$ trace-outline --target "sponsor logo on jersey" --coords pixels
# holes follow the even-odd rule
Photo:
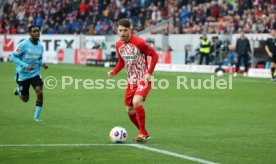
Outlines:
[[[133,60],[137,59],[137,56],[135,55],[130,55],[126,56],[122,56],[123,59],[126,60]]]
[[[27,51],[36,55],[38,55],[43,52],[39,49],[32,49],[28,48],[27,50],[29,50]]]
[[[25,58],[30,59],[39,59],[41,57],[37,55],[31,55],[27,54],[26,53]]]

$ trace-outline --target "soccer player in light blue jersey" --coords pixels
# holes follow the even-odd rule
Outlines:
[[[28,28],[28,32],[31,38],[26,39],[19,43],[15,51],[11,54],[11,59],[16,65],[16,79],[18,86],[15,91],[15,95],[19,95],[20,99],[24,102],[28,102],[29,98],[29,90],[31,84],[34,89],[37,96],[34,118],[35,121],[41,121],[40,114],[42,110],[43,100],[43,82],[41,78],[40,71],[40,67],[47,69],[48,65],[42,61],[43,53],[43,47],[39,40],[40,34],[40,26],[33,25]]]

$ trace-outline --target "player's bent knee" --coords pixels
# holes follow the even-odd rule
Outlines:
[[[135,108],[141,105],[142,105],[142,103],[144,99],[142,96],[138,95],[139,96],[134,96],[133,103],[132,101],[134,108]]]
[[[136,102],[134,99],[133,104],[134,108],[138,107],[138,106],[142,105],[142,101],[137,100]]]
[[[42,87],[38,86],[36,86],[35,89],[36,93],[38,94],[43,92]]]

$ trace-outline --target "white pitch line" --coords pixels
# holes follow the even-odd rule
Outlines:
[[[91,146],[129,146],[133,144],[3,144],[1,145],[0,143],[0,147],[74,147]]]
[[[86,147],[93,146],[128,146],[137,148],[162,154],[175,157],[184,159],[195,162],[203,164],[217,164],[217,163],[210,161],[194,157],[188,156],[189,155],[180,154],[173,152],[168,151],[150,147],[138,144],[0,144],[0,147],[79,147],[88,146]]]
[[[128,146],[131,146],[142,149],[163,154],[176,157],[179,158],[180,158],[192,161],[204,164],[217,164],[217,163],[210,161],[202,159],[189,156],[182,154],[180,154],[164,150],[159,149],[146,146],[142,145],[134,144],[132,144]]]

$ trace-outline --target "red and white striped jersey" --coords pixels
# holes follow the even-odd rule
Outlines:
[[[130,39],[127,43],[121,40],[116,43],[116,49],[118,53],[118,62],[115,68],[114,69],[114,73],[116,74],[125,66],[128,76],[128,82],[131,84],[135,84],[139,82],[143,77],[146,73],[152,74],[153,71],[155,66],[158,59],[158,56],[154,49],[149,45],[146,41],[139,37],[134,35],[131,35]],[[148,69],[147,56],[151,56],[152,58],[151,63],[149,68]]]

